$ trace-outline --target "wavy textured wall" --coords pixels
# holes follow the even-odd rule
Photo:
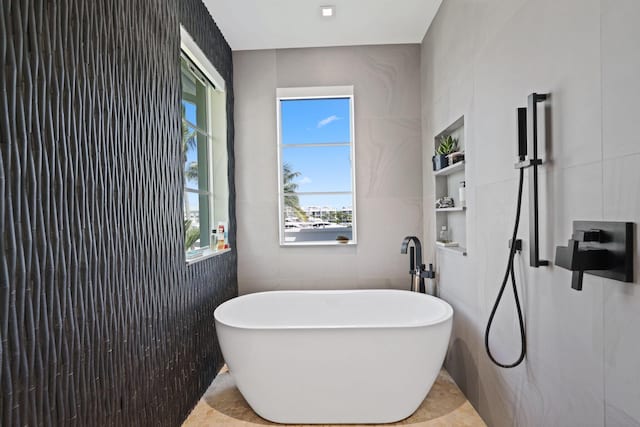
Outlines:
[[[237,293],[236,251],[187,267],[184,262],[182,227],[182,166],[180,142],[180,106],[179,23],[184,25],[228,82],[229,136],[232,231],[235,225],[233,138],[233,101],[231,51],[201,1],[60,0],[55,2],[14,0],[0,4],[0,227],[0,425],[178,425],[223,364],[213,325],[213,308]]]

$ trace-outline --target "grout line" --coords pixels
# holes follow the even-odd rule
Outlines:
[[[600,7],[599,14],[599,51],[600,73],[600,129],[601,161],[601,217],[604,221],[605,192],[604,143],[604,64],[602,52],[603,41],[602,34],[602,27],[603,23],[602,14],[602,0],[599,3]],[[604,280],[601,280],[602,302],[601,300],[602,334],[602,396],[603,414],[602,425],[606,427],[606,415],[607,407],[606,403],[607,399],[606,386],[606,323],[605,310],[606,312],[605,295]]]

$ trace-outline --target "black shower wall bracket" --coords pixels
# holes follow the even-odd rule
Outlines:
[[[633,282],[634,276],[633,266],[634,262],[633,234],[634,230],[634,224],[629,222],[580,221],[573,221],[573,234],[566,247],[560,246],[556,248],[555,265],[573,271],[571,287],[576,290],[582,290],[583,273],[585,273],[620,281],[625,282]]]
[[[538,103],[549,100],[549,94],[543,94],[533,93],[528,96],[527,107],[518,108],[518,146],[519,162],[514,165],[516,169],[529,168],[529,241],[530,267],[549,266],[549,261],[540,259],[539,224],[538,170],[538,167],[543,164],[543,160],[539,158],[538,145]],[[527,155],[531,156],[527,159]]]

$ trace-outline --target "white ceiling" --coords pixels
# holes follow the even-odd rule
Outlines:
[[[203,0],[233,50],[244,50],[307,47],[416,43],[421,42],[442,1],[437,0]],[[336,5],[335,17],[330,18],[321,18],[320,5]]]

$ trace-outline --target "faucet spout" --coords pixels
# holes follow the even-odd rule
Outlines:
[[[413,242],[415,249],[415,263],[419,269],[422,264],[422,250],[420,240],[415,236],[408,236],[403,239],[401,247],[401,253],[406,255],[410,243]]]
[[[410,261],[410,267],[409,272],[411,276],[411,291],[424,292],[424,281],[421,272],[424,267],[422,260],[422,250],[420,240],[415,236],[408,236],[403,239],[401,247],[401,253],[405,255],[409,249]],[[408,246],[413,242],[413,246]]]

